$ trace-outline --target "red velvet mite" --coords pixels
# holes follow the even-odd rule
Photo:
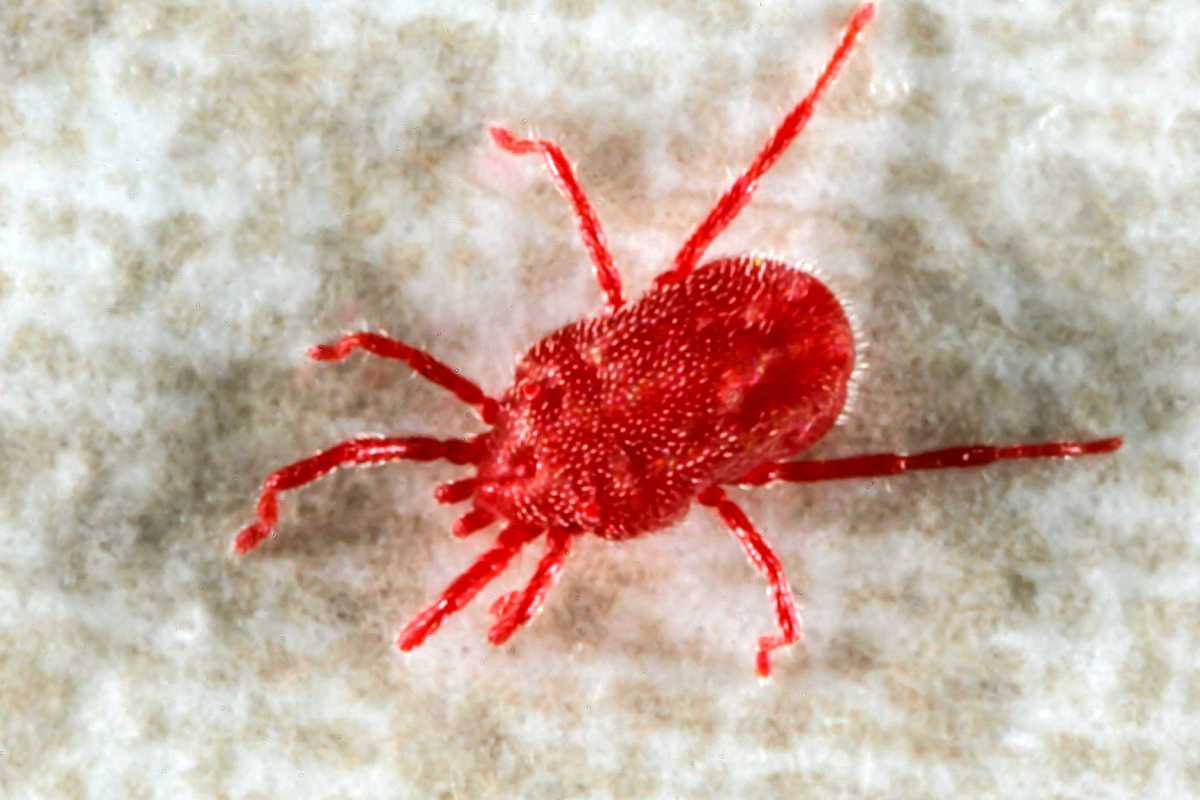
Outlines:
[[[601,313],[562,327],[538,342],[517,362],[513,384],[497,400],[427,353],[376,333],[358,333],[309,351],[316,361],[340,360],[356,349],[399,360],[475,409],[491,430],[469,438],[371,437],[350,440],[276,471],[264,482],[255,522],[238,533],[233,548],[240,554],[253,549],[273,531],[278,517],[278,494],[311,482],[339,467],[403,460],[443,460],[475,466],[476,475],[438,487],[435,498],[444,503],[473,502],[453,528],[463,538],[503,520],[496,542],[398,635],[399,649],[413,650],[500,573],[523,546],[544,535],[544,554],[526,588],[497,599],[489,640],[498,646],[535,616],[559,576],[575,537],[589,532],[607,540],[630,539],[668,527],[682,518],[694,500],[715,510],[772,588],[779,632],[758,639],[756,667],[760,676],[770,675],[772,651],[798,642],[803,630],[780,560],[723,486],[875,477],[908,471],[979,466],[1006,459],[1066,457],[1115,451],[1122,439],[999,446],[967,445],[909,455],[876,454],[821,461],[788,461],[826,435],[844,409],[855,363],[855,336],[839,298],[816,278],[775,259],[748,257],[718,259],[696,267],[709,244],[741,212],[762,177],[800,133],[874,13],[873,3],[855,11],[839,44],[810,93],[789,112],[745,172],[738,176],[641,300],[627,305],[598,219],[562,151],[551,141],[522,139],[497,126],[490,131],[496,145],[513,154],[540,154],[572,206],[607,304]]]

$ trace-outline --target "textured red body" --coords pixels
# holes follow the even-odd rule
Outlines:
[[[831,428],[844,406],[854,360],[853,335],[847,318],[835,296],[812,275],[773,260],[738,258],[711,262],[677,283],[654,288],[634,304],[562,327],[539,342],[518,361],[514,385],[502,396],[494,430],[486,436],[488,456],[480,465],[476,507],[531,527],[587,531],[607,539],[626,539],[677,522],[703,488],[732,482],[753,467],[800,453]]]
[[[279,493],[308,483],[341,466],[441,459],[475,466],[477,475],[440,486],[435,495],[443,504],[473,500],[473,507],[454,524],[455,536],[468,536],[502,519],[505,523],[493,546],[481,555],[400,633],[396,643],[403,651],[415,648],[497,576],[526,544],[545,536],[545,552],[525,589],[498,598],[489,641],[499,645],[534,617],[561,573],[573,541],[582,533],[619,541],[665,528],[681,518],[693,501],[714,509],[770,585],[780,632],[757,640],[757,672],[768,676],[772,651],[798,642],[803,629],[781,562],[722,486],[754,486],[774,481],[807,482],[898,474],[906,471],[980,466],[1001,460],[1079,456],[1116,450],[1121,438],[1001,446],[965,445],[909,455],[882,453],[819,461],[788,461],[829,432],[845,406],[854,368],[855,336],[843,306],[829,289],[810,274],[773,259],[742,257],[721,259],[696,267],[708,246],[749,201],[760,179],[801,132],[875,10],[870,3],[855,11],[838,46],[810,92],[784,118],[752,162],[715,204],[648,293],[628,306],[597,217],[563,153],[552,141],[520,138],[497,126],[490,131],[496,144],[512,154],[541,154],[573,208],[607,306],[603,312],[559,329],[539,341],[518,361],[513,385],[496,400],[430,354],[377,333],[358,333],[309,350],[314,360],[340,360],[357,349],[400,361],[477,410],[490,430],[468,439],[441,440],[423,436],[367,437],[346,441],[270,474],[262,488],[255,522],[238,533],[233,548],[242,554],[258,546],[276,528]]]

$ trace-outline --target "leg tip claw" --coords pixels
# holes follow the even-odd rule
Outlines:
[[[444,604],[439,602],[421,612],[408,623],[397,635],[395,642],[396,647],[403,652],[408,652],[418,647],[433,633],[438,629],[448,612]]]
[[[514,608],[516,603],[520,599],[521,592],[517,591],[513,591],[504,594],[497,598],[489,608],[489,613],[498,620],[504,618]]]
[[[308,348],[307,354],[310,359],[316,361],[329,361],[336,360],[342,357],[342,354],[336,346],[325,344],[317,344]]]
[[[515,627],[510,625],[506,625],[503,621],[493,626],[489,631],[487,635],[488,642],[494,646],[499,646],[505,643],[515,631]]]
[[[521,627],[528,622],[531,616],[527,613],[522,613],[518,607],[520,603],[520,592],[513,592],[498,599],[489,610],[497,616],[497,620],[489,630],[487,636],[489,643],[495,646],[503,645]]]
[[[488,129],[489,134],[496,145],[503,149],[510,149],[516,143],[516,137],[508,130],[502,126],[498,125],[491,125]]]
[[[759,678],[764,681],[769,679],[772,671],[771,656],[772,650],[790,648],[802,638],[798,635],[774,636],[764,636],[759,639],[756,660],[756,672]]]
[[[269,535],[270,530],[260,524],[252,524],[241,530],[234,539],[232,545],[232,550],[239,555],[244,554],[256,548]]]

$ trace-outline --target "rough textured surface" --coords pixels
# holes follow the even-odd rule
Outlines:
[[[495,427],[484,440],[475,507],[533,530],[560,529],[619,540],[657,533],[680,520],[699,492],[714,485],[736,481],[752,469],[804,451],[834,426],[845,404],[853,369],[854,343],[849,321],[832,293],[809,273],[780,262],[754,258],[714,260],[680,282],[648,291],[638,302],[562,327],[537,343],[517,362],[514,385],[501,397]]]
[[[130,2],[46,3],[18,0],[0,6],[0,582],[0,793],[7,797],[949,797],[1180,797],[1200,793],[1200,513],[1200,233],[1197,7],[1191,0],[926,4],[888,1],[812,126],[715,251],[776,250],[814,263],[857,307],[872,350],[856,413],[815,452],[826,455],[980,441],[1126,433],[1128,447],[1112,458],[737,494],[783,558],[807,612],[808,638],[762,687],[751,674],[752,638],[772,625],[763,585],[716,519],[696,510],[669,535],[614,546],[584,541],[541,619],[499,651],[485,644],[486,601],[467,609],[422,650],[402,658],[390,648],[394,629],[487,544],[448,536],[453,513],[428,497],[454,467],[409,465],[334,477],[285,501],[281,536],[244,562],[228,556],[228,538],[250,516],[258,483],[269,469],[348,435],[365,431],[460,433],[474,429],[468,413],[391,363],[305,364],[306,345],[370,324],[427,347],[495,392],[508,383],[513,359],[541,335],[601,302],[566,208],[535,163],[496,153],[483,134],[491,120],[559,138],[597,204],[631,295],[643,288],[827,56],[851,4],[818,0],[702,4],[516,0],[447,13],[438,3]],[[533,565],[528,555],[494,592],[516,586]]]

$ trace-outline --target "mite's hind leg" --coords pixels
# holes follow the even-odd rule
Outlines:
[[[418,646],[441,625],[445,618],[461,609],[493,579],[503,571],[522,546],[541,534],[516,525],[510,525],[500,533],[494,546],[483,554],[444,590],[439,599],[415,617],[397,637],[397,646],[405,652]]]
[[[427,437],[366,437],[342,442],[311,457],[295,462],[272,473],[264,483],[258,504],[256,522],[244,528],[234,539],[233,548],[237,553],[245,553],[255,548],[273,532],[278,518],[278,493],[302,486],[318,479],[342,466],[375,464],[403,460],[427,461],[445,459],[457,464],[477,463],[483,454],[475,440],[440,440]]]
[[[742,510],[717,487],[712,487],[701,493],[697,499],[701,504],[714,508],[737,539],[744,552],[751,562],[768,580],[773,596],[780,634],[759,637],[755,669],[761,678],[769,677],[771,669],[771,652],[776,649],[794,644],[802,637],[803,630],[801,621],[795,607],[794,597],[780,561],[768,543],[754,527]]]
[[[502,644],[536,615],[543,605],[547,594],[560,577],[564,562],[569,552],[574,535],[560,530],[550,530],[547,535],[546,551],[529,582],[523,590],[505,595],[493,605],[492,611],[500,616],[489,632],[488,639],[494,645]]]
[[[476,408],[485,422],[495,421],[496,401],[485,395],[475,383],[464,377],[455,370],[422,350],[395,339],[371,332],[360,332],[348,335],[332,343],[315,345],[308,350],[309,357],[318,361],[334,361],[343,359],[356,349],[362,349],[380,357],[403,361],[424,378],[454,394],[461,401]]]
[[[978,467],[1004,460],[1047,458],[1064,458],[1113,452],[1122,446],[1121,436],[1091,441],[1061,441],[1033,444],[1018,444],[1002,446],[968,445],[923,452],[909,455],[893,453],[868,454],[837,459],[771,463],[756,468],[731,483],[742,485],[761,485],[776,481],[803,483],[894,475],[910,471]]]
[[[610,308],[620,307],[624,302],[620,278],[607,247],[602,226],[592,206],[561,149],[553,141],[518,138],[503,127],[493,126],[489,131],[496,145],[510,153],[519,155],[536,153],[543,155],[559,190],[569,199],[575,213],[581,237],[592,261],[598,283],[605,294]]]

